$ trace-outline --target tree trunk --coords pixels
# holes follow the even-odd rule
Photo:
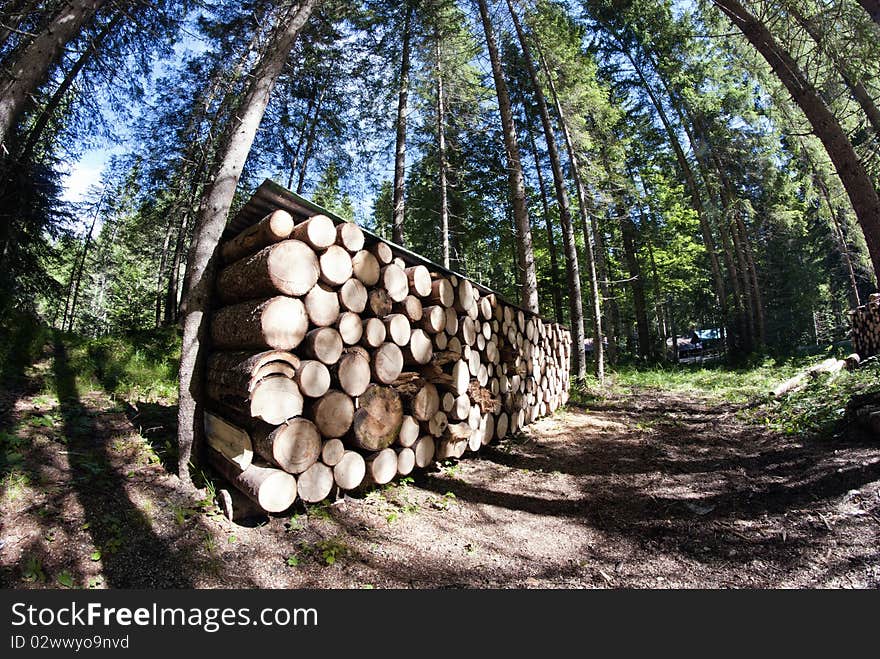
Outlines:
[[[163,300],[162,284],[167,264],[172,230],[171,221],[166,228],[162,246],[159,264],[156,275],[155,306],[155,328],[161,327],[162,322]]]
[[[563,316],[561,294],[559,287],[558,258],[557,250],[551,217],[545,180],[542,172],[541,163],[530,121],[527,114],[528,134],[535,161],[536,172],[539,185],[539,189],[547,236],[551,270],[551,290],[554,312],[554,317],[557,323],[562,324],[564,321]]]
[[[55,15],[47,27],[22,50],[13,61],[4,64],[4,73],[0,78],[0,144],[4,141],[8,133],[26,107],[36,90],[45,80],[51,67],[59,60],[67,44],[78,35],[83,25],[92,19],[97,10],[105,4],[106,0],[69,0]]]
[[[0,20],[0,48],[4,47],[8,40],[19,28],[24,18],[33,11],[37,2],[26,2],[23,0],[14,0],[4,4]]]
[[[780,46],[764,24],[752,15],[736,0],[712,0],[727,15],[765,59],[806,116],[816,135],[823,144],[847,192],[864,234],[875,273],[880,277],[880,196],[865,168],[858,158],[841,125],[789,53]],[[876,7],[876,0],[871,0],[869,7]],[[869,0],[859,0],[866,5]]]
[[[402,46],[396,127],[395,166],[393,193],[393,220],[392,241],[404,246],[405,188],[405,170],[408,100],[408,95],[410,60],[411,22],[412,8],[407,4],[404,9],[405,14],[402,38]]]
[[[596,274],[596,260],[594,256],[594,246],[591,233],[587,231],[586,208],[586,195],[582,184],[574,149],[565,115],[562,110],[562,104],[556,91],[556,86],[544,55],[539,51],[541,62],[554,103],[571,165],[581,216],[581,220],[584,224],[586,243],[584,247],[587,257],[587,274],[589,279],[593,306],[593,361],[595,378],[602,384],[605,380],[605,348],[603,344],[601,299],[599,295],[599,286]],[[572,231],[571,251],[577,251],[574,242],[574,231]],[[578,349],[584,345],[583,337]],[[575,329],[575,340],[577,340],[577,329]],[[574,296],[574,289],[568,294]],[[570,247],[566,244],[566,253]]]
[[[315,112],[309,127],[306,139],[302,165],[299,174],[296,192],[298,194],[302,194],[307,173],[308,163],[312,153],[321,107],[326,89],[322,89],[317,101],[315,108]]]
[[[291,7],[278,15],[268,49],[256,64],[251,76],[251,82],[227,131],[221,146],[213,183],[205,190],[202,205],[203,210],[196,224],[188,262],[180,371],[178,427],[179,462],[177,471],[183,481],[190,482],[189,467],[191,458],[199,459],[193,455],[194,440],[200,436],[204,351],[202,344],[206,337],[208,311],[216,266],[215,251],[225,224],[239,178],[268,104],[272,89],[286,61],[297,35],[320,0],[304,0],[297,6]]]
[[[448,202],[446,145],[445,138],[445,109],[442,62],[439,31],[436,36],[436,106],[438,153],[438,160],[440,200],[441,235],[443,264],[446,269],[450,268],[449,209]]]
[[[25,143],[21,150],[20,160],[24,162],[28,160],[49,122],[56,112],[59,105],[82,70],[99,49],[102,43],[107,36],[126,15],[123,11],[117,11],[110,20],[90,42],[53,93],[28,133]]]
[[[519,239],[517,244],[519,257],[524,269],[523,276],[525,285],[521,300],[522,306],[532,313],[539,313],[539,307],[535,266],[530,224],[526,204],[525,186],[517,139],[516,129],[506,83],[504,77],[493,28],[489,16],[486,0],[478,0],[479,8],[491,62],[494,82],[498,99],[508,165],[508,179],[513,207],[513,213]]]
[[[568,194],[555,135],[549,111],[538,76],[537,68],[528,43],[517,15],[513,8],[512,3],[508,2],[508,8],[511,13],[538,107],[552,170],[563,238],[563,244],[566,260],[566,269],[569,298],[570,321],[573,329],[576,346],[576,375],[578,380],[583,380],[586,376],[586,359],[584,345],[584,335],[583,312],[580,273]],[[550,74],[541,55],[542,64],[548,79]]]
[[[74,281],[72,297],[68,319],[68,324],[67,331],[72,331],[74,328],[76,307],[78,302],[79,291],[85,265],[92,239],[92,235],[104,198],[102,197],[98,203],[94,213],[84,245]]]
[[[630,278],[630,287],[633,297],[633,305],[636,319],[638,342],[638,355],[643,358],[647,358],[653,353],[647,314],[647,308],[642,270],[638,258],[638,251],[636,245],[637,230],[623,204],[618,200],[616,210],[623,240],[626,263]]]

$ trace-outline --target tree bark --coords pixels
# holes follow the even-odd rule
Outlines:
[[[512,202],[514,219],[519,239],[517,243],[519,258],[522,264],[524,286],[521,296],[521,305],[534,314],[539,313],[539,306],[536,274],[530,224],[526,204],[525,185],[517,139],[516,128],[493,29],[489,16],[486,0],[478,0],[479,8],[489,53],[502,124],[508,168],[508,180]]]
[[[590,284],[593,309],[593,334],[594,374],[600,383],[604,383],[604,354],[603,335],[601,317],[601,300],[598,285],[592,236],[586,229],[586,198],[579,172],[578,164],[567,121],[550,71],[543,54],[539,50],[540,61],[551,92],[571,164],[573,176],[578,197],[581,216],[586,235],[585,251],[587,258],[588,277]],[[572,231],[570,249],[576,253],[576,248]],[[578,352],[584,344],[582,330]],[[575,328],[575,340],[578,340],[578,329]],[[575,295],[573,288],[569,295]],[[580,294],[579,281],[577,290]],[[567,252],[570,245],[566,245]]]
[[[392,241],[398,244],[405,245],[404,236],[405,201],[405,173],[408,97],[410,58],[410,52],[412,9],[408,3],[404,8],[404,22],[402,38],[402,46],[396,127],[395,166],[393,193],[393,220]]]
[[[216,266],[215,251],[227,217],[241,173],[268,104],[271,93],[296,38],[320,0],[304,0],[297,6],[291,6],[278,15],[268,49],[256,64],[251,76],[251,82],[227,131],[220,149],[213,182],[204,192],[202,207],[195,229],[188,262],[180,371],[178,426],[179,463],[178,474],[184,482],[190,483],[189,466],[191,458],[199,459],[193,455],[194,440],[201,436],[202,416],[201,402],[203,385],[202,372],[205,351],[202,345],[206,337],[208,310]]]
[[[47,27],[24,48],[13,61],[6,63],[3,74],[0,78],[0,145],[6,138],[8,133],[28,104],[37,88],[45,81],[51,67],[57,63],[68,43],[78,35],[83,25],[90,20],[107,0],[70,0],[57,12]]]
[[[80,286],[87,257],[89,248],[91,246],[92,236],[100,210],[104,200],[102,195],[95,210],[83,248],[81,256],[75,277],[69,314],[67,331],[72,331],[74,328],[76,307],[77,307]]]
[[[443,264],[446,269],[450,268],[449,212],[447,182],[447,165],[445,131],[445,108],[442,59],[441,55],[440,36],[438,31],[436,38],[436,44],[435,48],[436,60],[435,70],[436,76],[436,110],[438,153],[438,165],[440,200],[440,206],[442,253]]]
[[[840,123],[789,53],[780,46],[765,25],[750,13],[736,0],[712,0],[726,14],[765,59],[806,116],[816,135],[823,144],[847,192],[864,234],[875,273],[880,277],[880,196],[864,166],[856,154]],[[869,6],[877,4],[872,0]],[[865,4],[869,0],[859,0]]]

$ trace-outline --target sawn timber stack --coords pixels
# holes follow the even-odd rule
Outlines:
[[[216,281],[210,336],[212,350],[206,367],[205,433],[210,464],[265,512],[284,512],[298,498],[310,504],[327,498],[335,489],[350,490],[365,484],[383,484],[440,460],[463,457],[555,410],[569,399],[570,331],[509,304],[489,290],[345,222],[282,190],[300,206],[266,208],[266,183],[230,225],[217,253],[221,265]],[[254,216],[255,207],[266,213],[261,220]]]

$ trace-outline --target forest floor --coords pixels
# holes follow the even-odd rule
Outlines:
[[[539,421],[523,433],[466,459],[365,494],[267,519],[250,526],[234,525],[217,512],[208,490],[188,490],[167,470],[177,408],[160,399],[149,402],[111,397],[104,389],[78,387],[64,344],[56,342],[16,385],[0,391],[0,586],[12,588],[340,587],[344,588],[819,587],[880,587],[880,446],[850,429],[829,438],[780,433],[759,422],[762,408],[691,391],[635,387]]]

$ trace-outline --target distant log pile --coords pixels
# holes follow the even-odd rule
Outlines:
[[[222,265],[216,281],[216,306],[210,328],[212,350],[206,370],[205,431],[210,463],[242,493],[266,512],[282,512],[298,498],[309,503],[325,500],[337,488],[350,491],[365,483],[382,484],[439,460],[459,458],[557,409],[568,399],[570,336],[566,328],[545,322],[482,291],[466,279],[397,256],[389,244],[367,236],[353,223],[338,224],[321,214],[297,223],[287,211],[277,210],[220,245]]]
[[[852,339],[855,352],[863,359],[880,353],[880,293],[875,293],[870,295],[867,303],[850,312],[850,317],[852,325]]]

